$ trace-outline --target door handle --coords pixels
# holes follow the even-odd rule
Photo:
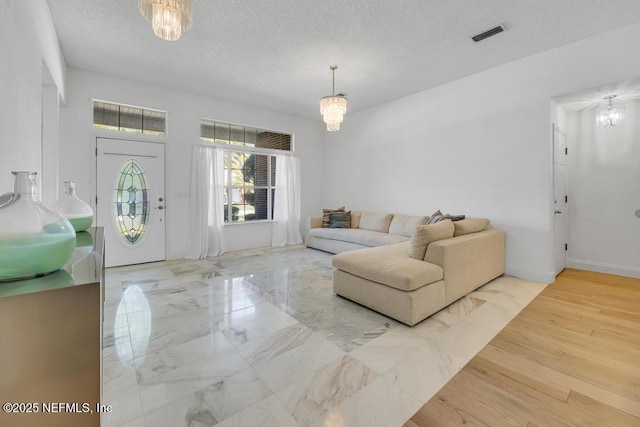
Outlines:
[[[165,208],[163,207],[165,206],[161,205],[157,207],[155,208],[157,209],[162,210]]]
[[[559,210],[555,210],[554,214],[555,213],[556,214],[560,214],[563,212]]]

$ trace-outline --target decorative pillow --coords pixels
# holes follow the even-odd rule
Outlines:
[[[343,205],[343,207],[336,209],[322,209],[323,213],[323,220],[322,227],[325,228],[329,228],[330,219],[330,215],[336,213],[343,213],[345,212],[345,208]]]
[[[389,229],[389,226],[393,216],[392,214],[382,214],[367,212],[362,212],[359,225],[359,228],[365,230],[376,231],[384,233],[388,233]]]
[[[341,214],[330,214],[330,221],[329,228],[351,228],[351,210]]]
[[[442,214],[440,210],[437,210],[429,219],[426,224],[433,224],[441,221],[445,219],[449,219],[453,221],[459,221],[465,219],[465,215],[460,215]]]
[[[424,259],[428,245],[432,242],[448,238],[453,237],[455,228],[454,223],[450,220],[446,219],[434,224],[421,225],[416,228],[410,241],[409,254],[411,258],[422,260]]]
[[[455,231],[454,232],[454,236],[458,236],[477,232],[485,230],[489,224],[489,220],[485,218],[466,218],[466,219],[454,222]]]
[[[413,216],[401,214],[394,214],[391,223],[389,227],[389,234],[406,236],[407,237],[411,237],[414,231],[417,226],[426,224],[429,218],[430,217],[424,216]]]
[[[444,215],[442,214],[440,210],[437,210],[434,214],[433,213],[427,222],[427,224],[434,224],[445,219]]]

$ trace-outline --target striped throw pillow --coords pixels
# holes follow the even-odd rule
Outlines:
[[[344,206],[337,209],[322,209],[323,213],[323,220],[322,227],[325,228],[329,228],[330,222],[330,215],[333,214],[340,214],[345,212],[345,208]]]

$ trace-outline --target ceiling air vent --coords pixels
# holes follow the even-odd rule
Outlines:
[[[495,35],[500,33],[506,30],[506,27],[502,24],[495,27],[481,33],[472,37],[472,39],[476,42],[478,42]]]

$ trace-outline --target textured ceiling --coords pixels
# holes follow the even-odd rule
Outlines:
[[[640,21],[640,0],[259,0],[193,0],[194,24],[176,43],[157,39],[138,11],[136,0],[47,0],[68,66],[95,71],[320,120],[318,98],[331,94],[331,64],[337,64],[336,91],[348,94],[351,113],[505,63],[626,25]],[[501,23],[509,30],[476,45],[469,37]]]
[[[636,78],[597,87],[586,89],[581,91],[554,97],[554,100],[568,112],[575,112],[600,106],[604,108],[608,102],[604,97],[614,95],[617,97],[613,100],[613,105],[629,100],[636,100],[640,99],[640,78]]]

